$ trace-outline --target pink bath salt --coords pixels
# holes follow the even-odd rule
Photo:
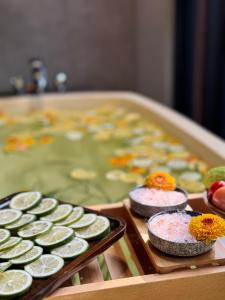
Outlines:
[[[190,233],[188,227],[189,227],[189,223],[191,219],[191,216],[185,213],[181,213],[177,212],[179,213],[166,214],[162,214],[157,216],[153,218],[151,222],[148,223],[149,230],[155,235],[163,239],[174,242],[185,243],[196,242],[196,240]]]
[[[173,206],[178,205],[183,203],[187,200],[186,199],[185,195],[181,192],[175,191],[167,191],[150,188],[139,188],[130,192],[130,197],[137,202],[138,202],[145,205],[162,207],[165,206]]]

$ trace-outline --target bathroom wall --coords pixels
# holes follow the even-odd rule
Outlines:
[[[49,80],[52,84],[56,72],[63,71],[68,74],[68,86],[70,90],[93,89],[127,89],[142,92],[170,105],[172,96],[171,87],[172,59],[171,46],[173,42],[172,26],[173,22],[173,0],[41,0],[37,1],[23,0],[1,0],[0,5],[0,93],[10,91],[9,78],[14,75],[23,75],[27,83],[30,79],[28,60],[33,57],[39,57],[43,59],[48,69]]]

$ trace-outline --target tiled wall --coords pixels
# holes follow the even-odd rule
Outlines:
[[[49,78],[51,82],[58,71],[65,71],[68,75],[70,89],[126,89],[142,91],[160,100],[164,100],[165,94],[162,90],[162,83],[165,79],[163,74],[165,66],[165,53],[161,51],[165,42],[165,35],[159,31],[165,32],[164,23],[158,27],[158,32],[152,31],[152,22],[156,22],[156,15],[153,19],[155,8],[157,14],[160,13],[158,2],[165,3],[164,0],[40,0],[36,1],[26,0],[1,0],[0,5],[0,92],[10,90],[8,80],[11,75],[23,75],[28,82],[29,72],[27,62],[29,58],[37,56],[42,58],[47,65]],[[161,5],[163,17],[170,18],[167,4],[166,9]],[[158,49],[154,43],[154,39],[159,42]],[[145,39],[150,40],[150,45],[144,43]],[[154,56],[151,51],[158,51],[158,55]],[[149,10],[150,14],[144,13],[145,9]],[[154,75],[150,82],[148,77]]]

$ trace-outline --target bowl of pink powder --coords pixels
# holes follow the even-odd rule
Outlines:
[[[202,214],[194,211],[176,211],[162,212],[155,215],[150,218],[147,225],[148,227],[149,240],[152,245],[159,250],[167,254],[183,257],[187,257],[196,256],[208,252],[214,245],[215,241],[210,241],[208,244],[203,241],[197,241],[194,236],[193,237],[189,231],[189,223],[192,217]]]
[[[170,210],[184,210],[187,205],[188,195],[183,189],[177,188],[171,191],[170,190],[166,190],[151,188],[144,186],[140,186],[130,191],[129,195],[131,207],[131,210],[141,216],[149,218],[150,217],[157,213]]]

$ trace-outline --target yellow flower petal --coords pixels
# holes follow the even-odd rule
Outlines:
[[[97,175],[96,172],[92,171],[90,171],[82,169],[77,169],[73,170],[70,174],[70,175],[73,179],[84,180],[91,180],[95,178],[96,178]]]

